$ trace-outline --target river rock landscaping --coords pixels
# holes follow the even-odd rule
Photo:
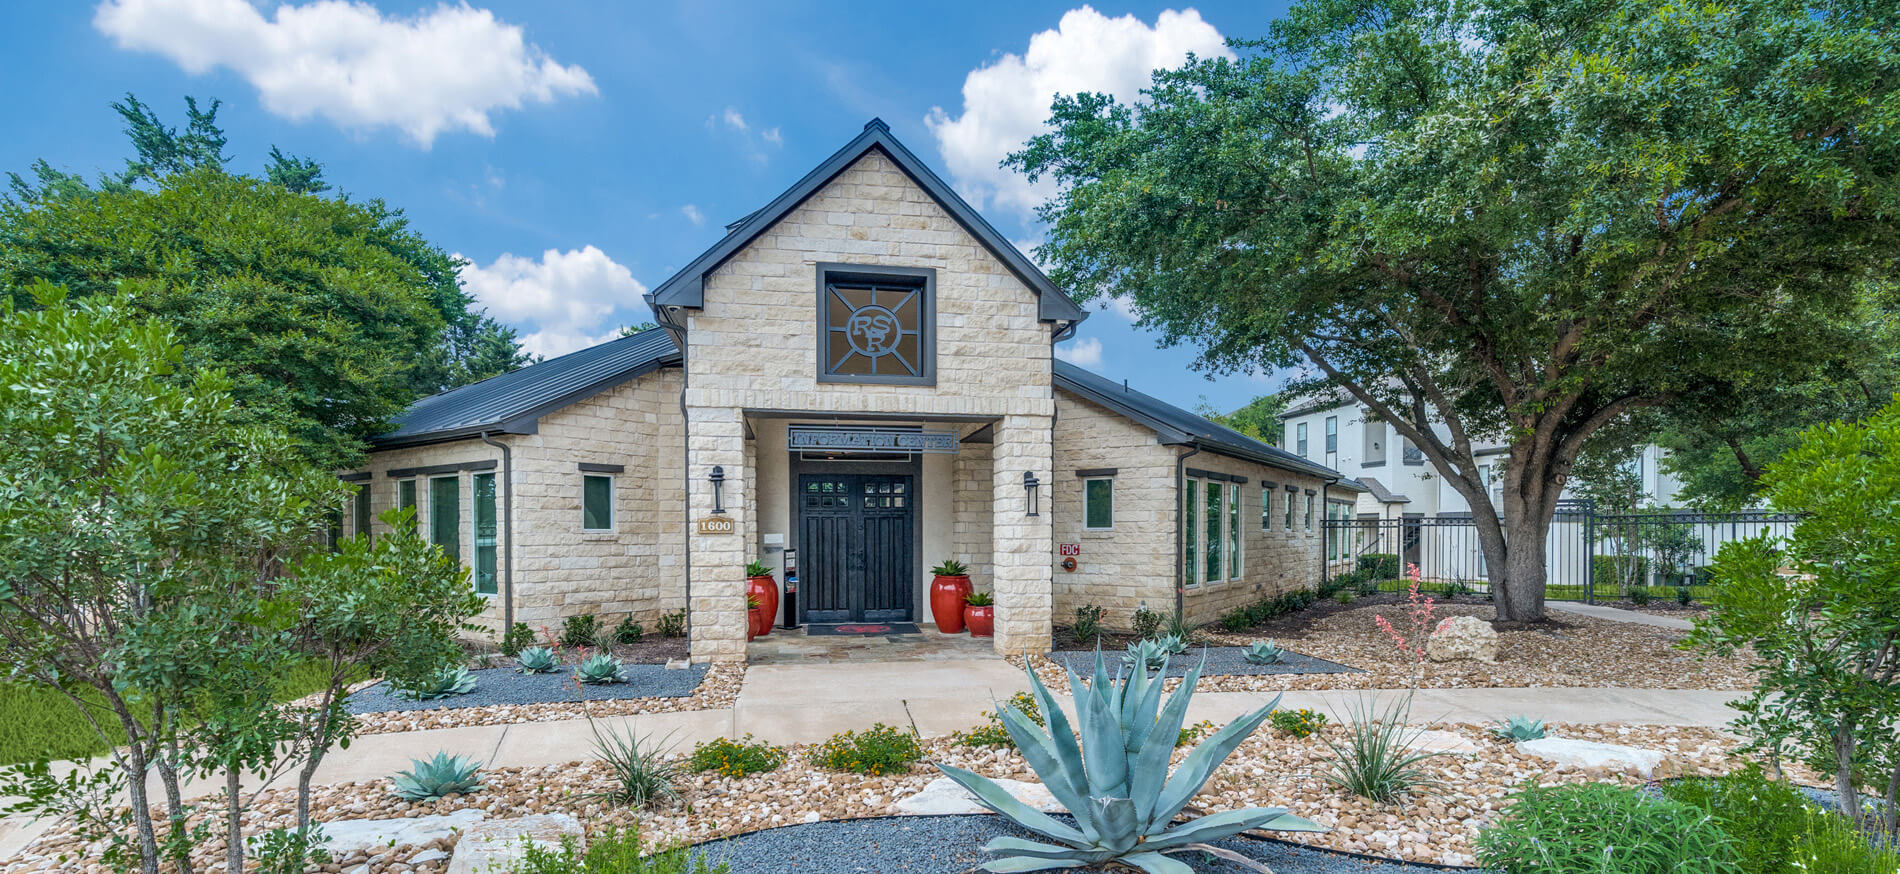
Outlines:
[[[1215,774],[1192,804],[1205,813],[1255,806],[1281,806],[1330,828],[1329,832],[1286,836],[1307,846],[1369,854],[1395,860],[1469,866],[1477,832],[1504,807],[1506,795],[1528,783],[1544,785],[1598,781],[1640,786],[1647,780],[1623,766],[1583,767],[1542,758],[1494,737],[1475,724],[1436,724],[1434,746],[1472,750],[1430,758],[1426,768],[1443,787],[1411,795],[1394,804],[1377,804],[1345,793],[1321,777],[1333,755],[1323,740],[1343,740],[1344,728],[1332,724],[1303,740],[1263,727]],[[318,787],[312,804],[324,822],[423,817],[478,810],[485,819],[552,813],[572,815],[591,830],[635,824],[655,845],[702,841],[801,823],[888,816],[942,775],[923,762],[897,774],[870,777],[819,768],[809,762],[810,747],[789,748],[782,767],[738,778],[690,772],[675,783],[681,796],[644,812],[615,807],[593,796],[612,785],[607,767],[593,759],[548,767],[498,768],[482,772],[483,789],[430,802],[410,803],[394,796],[387,779]],[[1658,757],[1649,779],[1727,772],[1744,762],[1728,753],[1734,740],[1709,728],[1553,724],[1550,736],[1650,750]],[[447,862],[427,851],[453,851],[458,831],[414,845],[377,845],[337,858],[331,871],[444,872]],[[964,747],[945,737],[923,741],[925,760],[965,767],[987,776],[1032,782],[1038,779],[1012,748]],[[96,862],[79,862],[98,848],[83,847],[62,824],[0,868],[9,874],[57,870],[106,871]],[[246,816],[247,829],[278,827],[290,822],[293,793],[280,788],[263,794]],[[195,850],[205,864],[221,858],[222,843],[215,837]],[[217,801],[207,799],[198,815],[219,822]],[[946,853],[965,853],[969,847],[947,846]]]
[[[727,708],[734,704],[743,685],[744,669],[736,665],[701,665],[678,669],[655,665],[625,665],[629,683],[583,685],[573,682],[566,667],[554,674],[518,675],[512,669],[498,668],[471,672],[478,678],[478,687],[468,694],[419,702],[374,685],[352,694],[351,708],[360,724],[358,735],[484,725],[544,722],[579,718]]]
[[[1295,674],[1334,674],[1353,673],[1356,669],[1330,661],[1287,651],[1277,661],[1267,664],[1257,664],[1247,661],[1245,646],[1193,646],[1187,653],[1172,657],[1167,666],[1166,677],[1181,678],[1192,667],[1201,666],[1202,677]],[[1095,655],[1093,651],[1085,653],[1070,651],[1050,653],[1050,661],[1082,673],[1092,671]]]

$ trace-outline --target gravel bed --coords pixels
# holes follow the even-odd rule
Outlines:
[[[701,845],[696,852],[709,860],[727,862],[735,874],[760,874],[783,871],[804,874],[851,874],[892,871],[914,874],[962,874],[994,857],[980,848],[992,838],[1006,836],[1045,840],[994,815],[900,817],[821,822],[769,829]],[[1277,874],[1345,874],[1376,871],[1382,874],[1416,874],[1447,869],[1347,855],[1240,836],[1213,843],[1217,847],[1234,851],[1268,866]],[[1192,853],[1173,856],[1205,874],[1254,874],[1250,869],[1206,854]]]
[[[1205,656],[1205,663],[1201,673],[1203,677],[1293,674],[1323,674],[1360,673],[1357,669],[1331,661],[1288,651],[1274,664],[1254,664],[1245,660],[1246,648],[1241,646],[1209,646],[1192,648],[1185,654],[1171,657],[1167,664],[1166,677],[1182,677]],[[1093,671],[1095,652],[1065,651],[1051,653],[1048,659],[1086,676]],[[1104,657],[1112,674],[1121,663],[1119,654],[1107,653]]]
[[[710,669],[705,663],[672,670],[662,665],[640,664],[623,666],[626,682],[610,684],[586,685],[573,680],[571,667],[563,667],[545,674],[525,674],[506,667],[472,671],[478,685],[469,693],[428,700],[415,700],[380,683],[353,694],[347,708],[355,714],[593,701],[685,697],[693,694]]]

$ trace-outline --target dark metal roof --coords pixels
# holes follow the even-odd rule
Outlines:
[[[1341,473],[1250,437],[1229,428],[1061,360],[1054,362],[1055,384],[1153,429],[1164,444],[1191,444],[1210,452],[1308,474],[1334,481],[1344,479]]]
[[[681,307],[693,309],[703,306],[704,278],[871,150],[879,150],[941,206],[1039,297],[1039,319],[1079,322],[1089,313],[1073,302],[1033,262],[892,135],[884,122],[874,117],[857,137],[764,207],[726,227],[729,231],[721,240],[647,295],[646,302],[655,307]]]
[[[666,365],[680,363],[681,356],[664,330],[647,330],[419,400],[396,421],[397,429],[371,438],[374,449],[386,449],[473,437],[484,431],[503,433],[534,433],[540,417]]]

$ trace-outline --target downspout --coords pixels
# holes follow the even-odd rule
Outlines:
[[[502,481],[503,527],[502,537],[504,634],[514,627],[514,607],[512,573],[512,535],[513,531],[512,498],[512,456],[510,447],[491,438],[485,429],[479,434],[481,441],[500,450],[502,458]]]
[[[1174,560],[1176,583],[1174,594],[1175,615],[1177,622],[1184,622],[1184,597],[1186,581],[1186,570],[1184,566],[1185,548],[1185,521],[1187,516],[1185,498],[1185,463],[1187,459],[1200,453],[1202,449],[1196,444],[1191,444],[1194,448],[1176,457],[1176,496],[1177,500],[1175,553]]]

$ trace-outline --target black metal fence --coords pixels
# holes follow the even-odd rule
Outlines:
[[[1766,534],[1780,538],[1792,533],[1795,516],[1759,512],[1715,513],[1663,510],[1624,514],[1598,514],[1588,502],[1565,502],[1558,507],[1546,539],[1547,598],[1555,600],[1596,601],[1668,599],[1682,601],[1702,599],[1709,591],[1708,565],[1724,543]],[[1436,593],[1488,593],[1489,575],[1474,519],[1469,514],[1392,519],[1328,519],[1324,521],[1326,560],[1322,566],[1323,579],[1358,571],[1366,584],[1387,592],[1405,589],[1414,568],[1422,589]]]

